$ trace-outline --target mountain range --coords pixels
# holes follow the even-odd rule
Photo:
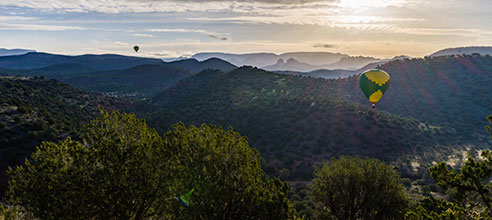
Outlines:
[[[79,64],[97,70],[109,70],[129,68],[144,64],[154,64],[163,63],[163,61],[159,59],[121,56],[123,55],[115,55],[111,54],[101,55],[91,55],[69,56],[45,53],[31,52],[26,54],[13,56],[6,56],[0,57],[0,67],[8,69],[37,69],[59,64]]]
[[[210,68],[225,71],[231,71],[237,67],[225,61],[216,58],[212,58],[202,61],[198,61],[194,59],[187,59],[170,62],[164,62],[158,59],[128,57],[117,55],[93,55],[69,56],[41,53],[29,53],[24,55],[0,57],[0,75],[8,75],[41,76],[56,79],[81,89],[113,96],[121,96],[143,98],[152,96],[159,93],[172,86],[180,80],[199,72]]]
[[[252,146],[258,148],[264,157],[268,172],[272,175],[279,175],[291,180],[309,178],[303,175],[322,159],[344,154],[376,157],[407,171],[423,169],[438,160],[456,161],[449,159],[470,151],[488,148],[490,141],[482,126],[487,123],[486,117],[491,113],[492,100],[487,92],[492,80],[492,60],[491,56],[465,55],[461,56],[445,56],[411,59],[403,57],[377,66],[391,74],[391,87],[377,106],[376,112],[371,111],[367,100],[358,87],[358,75],[336,80],[330,80],[274,74],[255,68],[245,67],[226,73],[214,71],[203,72],[181,81],[174,87],[138,106],[143,108],[134,110],[147,119],[151,125],[161,131],[167,130],[169,125],[177,121],[183,121],[188,124],[212,123],[226,127],[230,126],[249,137]]]
[[[322,69],[335,70],[333,69],[355,70],[372,63],[381,61],[378,59],[367,57],[342,57],[340,60],[334,63],[326,65],[313,65],[306,63],[301,62],[293,58],[290,58],[285,61],[283,59],[279,59],[276,64],[263,67],[262,69],[273,71],[289,71],[310,72]]]
[[[486,148],[491,142],[483,129],[492,104],[488,93],[492,80],[492,57],[476,54],[415,58],[401,57],[369,64],[362,68],[380,68],[391,74],[391,86],[373,111],[358,87],[358,74],[355,70],[322,70],[305,73],[284,71],[282,75],[251,67],[237,67],[229,62],[216,58],[201,61],[189,59],[170,62],[154,59],[104,55],[67,56],[39,53],[29,53],[24,55],[0,57],[0,74],[5,75],[21,75],[3,77],[0,96],[2,103],[0,114],[0,128],[6,136],[0,142],[14,150],[5,151],[4,157],[19,159],[38,143],[32,137],[46,138],[58,136],[63,137],[75,131],[67,128],[80,126],[74,120],[81,118],[85,108],[92,107],[88,116],[93,115],[98,105],[135,113],[160,132],[166,131],[170,125],[178,121],[196,125],[204,123],[233,128],[249,138],[250,144],[261,152],[264,167],[270,175],[279,176],[288,180],[308,180],[315,164],[331,157],[345,154],[379,158],[396,166],[404,176],[420,175],[428,165],[437,160],[445,160],[467,152]],[[340,74],[336,79],[323,79],[323,73]],[[129,96],[138,98],[124,99]]]
[[[271,53],[232,54],[228,53],[199,53],[192,56],[192,58],[199,60],[209,59],[213,57],[227,61],[237,66],[253,66],[267,70],[276,71],[295,71],[306,72],[321,69],[357,69],[373,62],[380,61],[380,59],[369,57],[364,57],[360,56],[354,57],[345,54],[324,52],[295,52],[291,53],[286,53],[278,55]]]
[[[18,55],[22,55],[31,52],[37,52],[34,50],[18,49],[10,49],[0,48],[0,56],[7,56]]]
[[[347,78],[361,73],[367,70],[377,68],[382,65],[391,61],[398,60],[402,60],[409,59],[412,57],[405,56],[397,56],[391,59],[387,59],[380,61],[370,63],[366,65],[361,68],[355,70],[339,69],[319,69],[312,71],[307,72],[297,71],[284,70],[280,71],[274,71],[274,72],[282,74],[295,75],[311,77],[329,79],[334,79]]]
[[[470,55],[475,54],[488,55],[492,55],[492,47],[488,46],[482,46],[478,47],[465,47],[449,48],[437,51],[429,56],[437,56],[456,55],[464,55],[462,54]]]

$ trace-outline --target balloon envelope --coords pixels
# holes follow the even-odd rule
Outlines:
[[[135,53],[136,52],[138,52],[139,48],[139,46],[134,46]]]
[[[389,87],[390,77],[388,73],[382,70],[375,69],[371,69],[364,72],[359,76],[359,85],[362,91],[370,102],[374,105],[378,102]]]

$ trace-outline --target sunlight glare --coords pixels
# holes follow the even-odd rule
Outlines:
[[[403,2],[403,0],[340,0],[339,5],[340,7],[348,9],[354,9],[369,8],[373,8],[386,7],[392,5],[398,5],[398,4]]]

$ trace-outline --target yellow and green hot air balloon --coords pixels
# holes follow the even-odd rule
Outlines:
[[[137,52],[139,51],[139,46],[135,46],[133,47],[136,53]]]
[[[389,88],[390,78],[389,74],[382,70],[375,69],[371,69],[364,72],[359,76],[359,85],[362,91],[371,103],[373,108],[375,108],[375,104],[380,100],[383,95],[387,90]]]

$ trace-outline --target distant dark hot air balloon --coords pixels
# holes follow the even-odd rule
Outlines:
[[[373,108],[375,108],[375,104],[378,102],[389,87],[390,77],[388,73],[382,70],[375,69],[371,69],[364,72],[359,76],[359,85],[362,91],[371,103]]]
[[[138,52],[139,48],[139,46],[135,46],[132,48],[136,51],[134,52]]]

